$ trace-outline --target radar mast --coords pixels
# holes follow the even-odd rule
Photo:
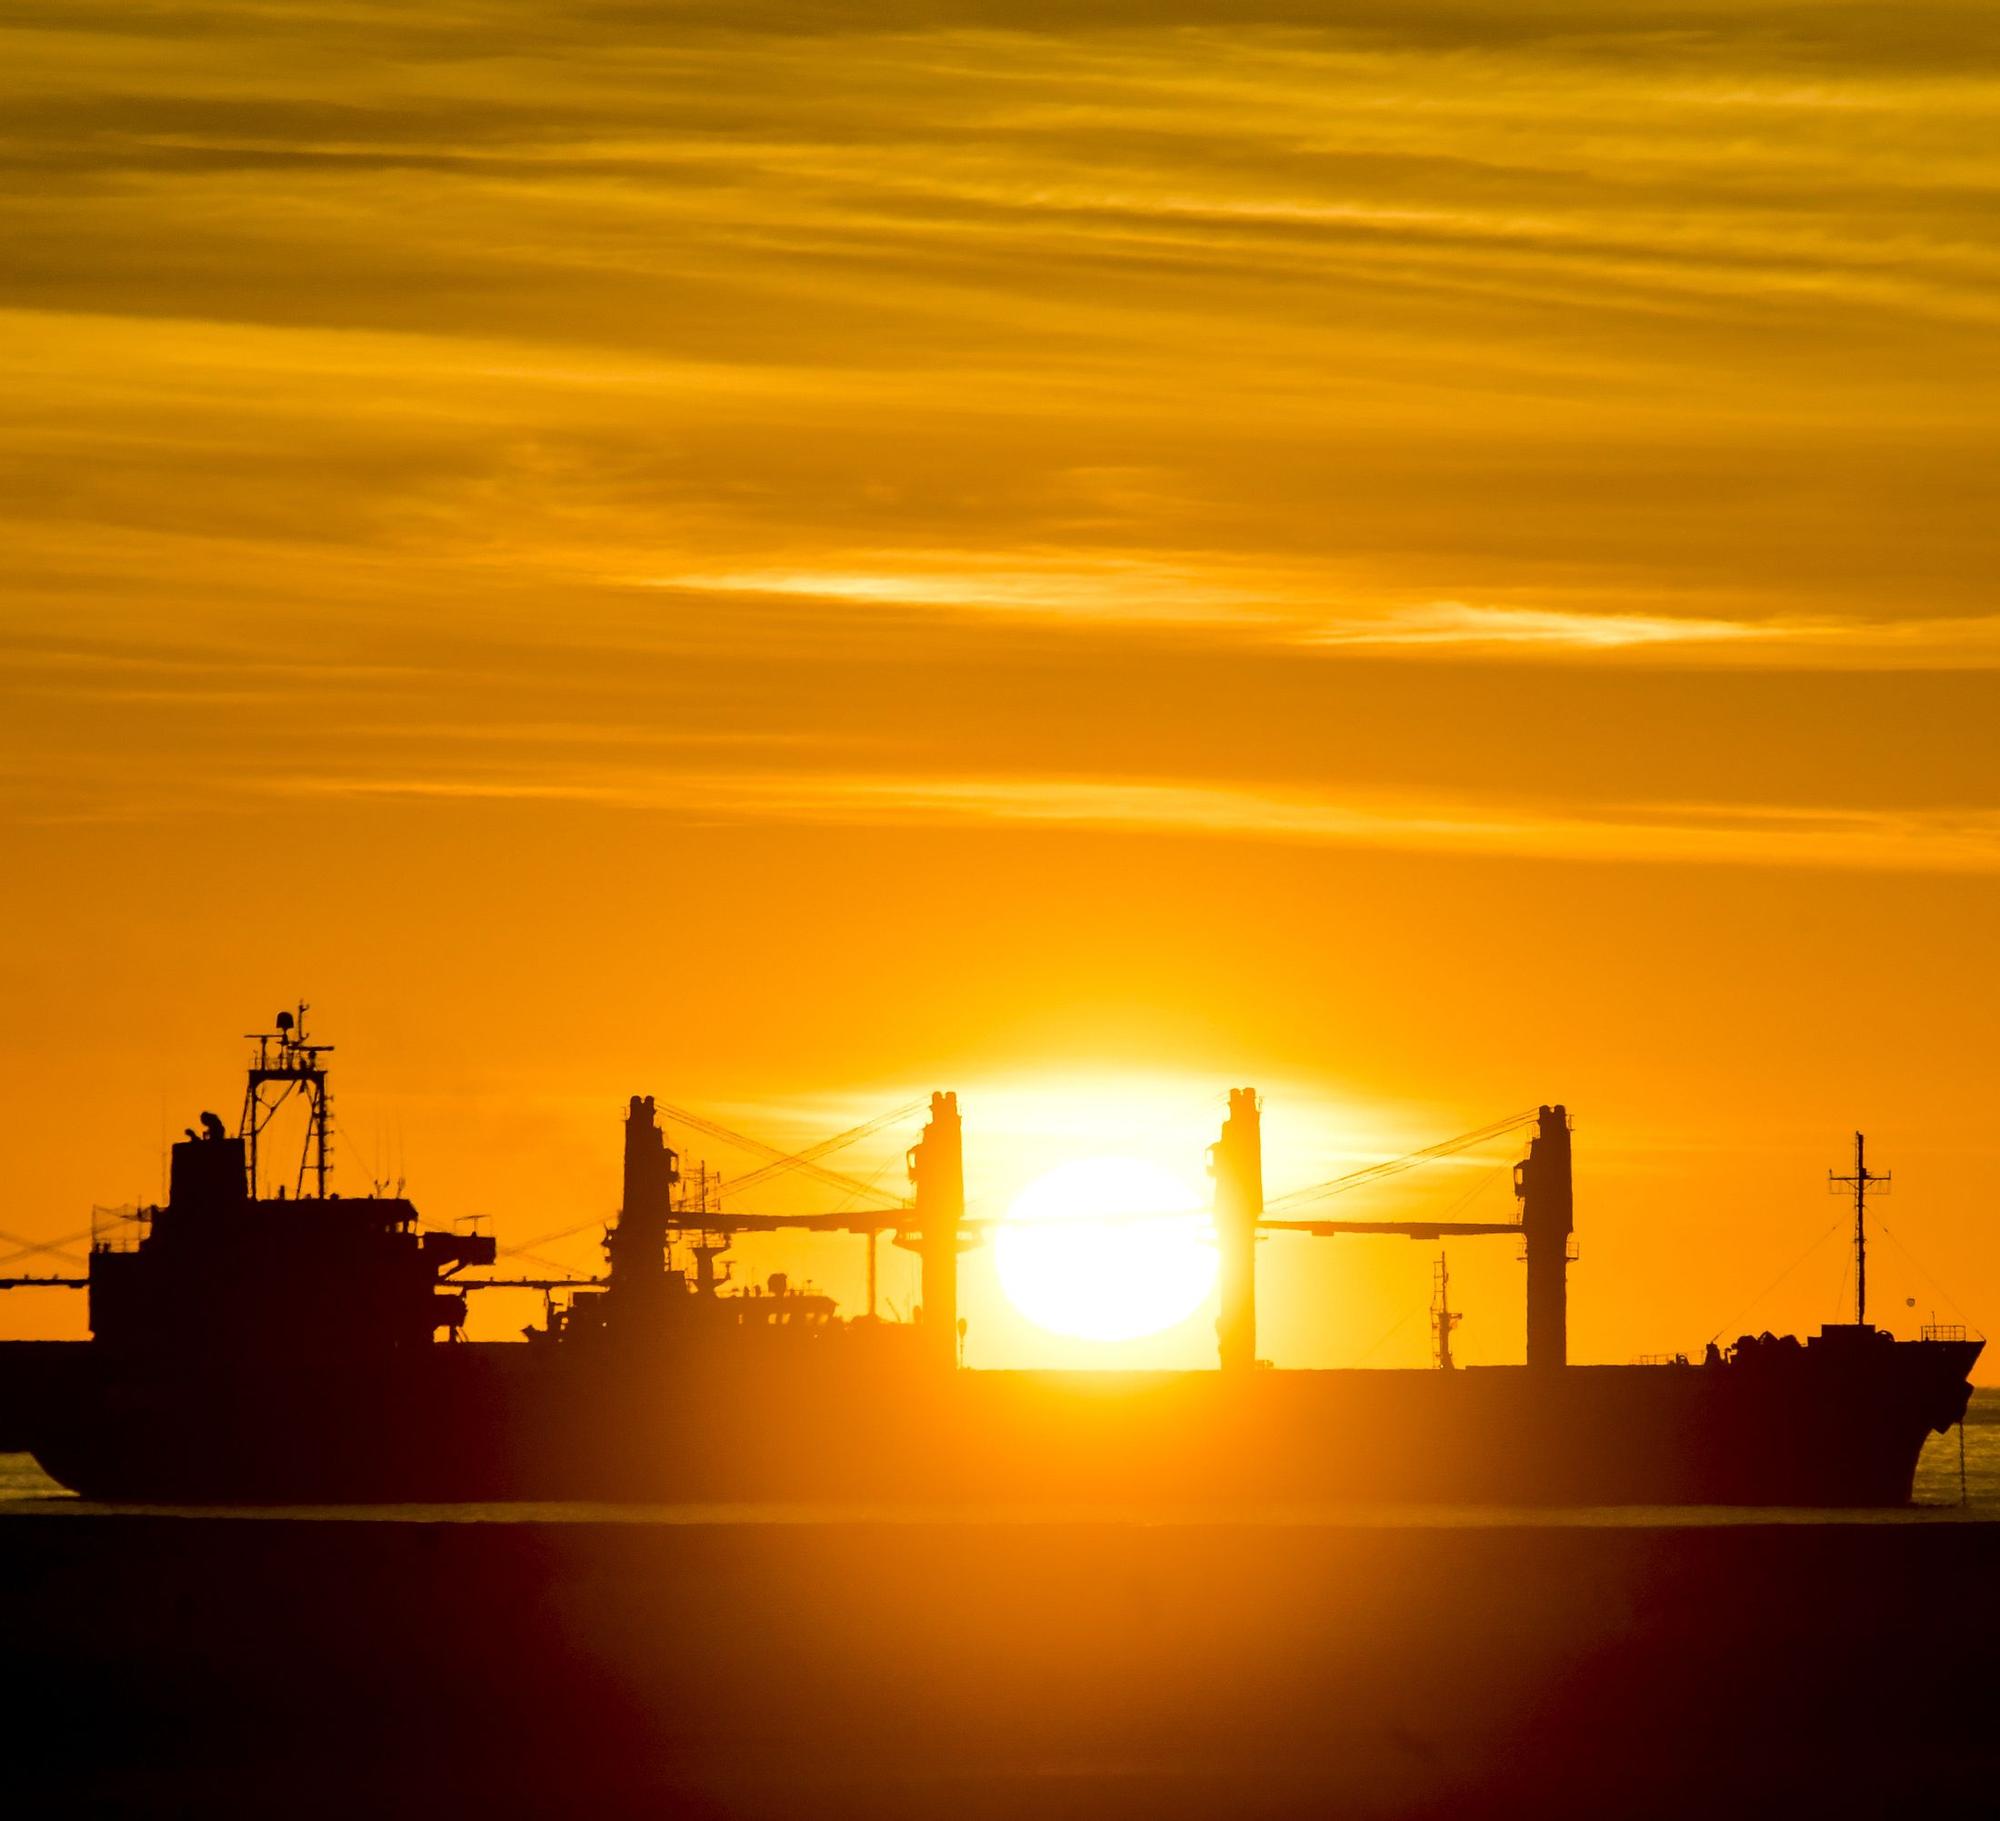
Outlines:
[[[334,1046],[311,1043],[306,1030],[307,1002],[300,1001],[295,1012],[279,1011],[270,1032],[247,1034],[256,1047],[249,1067],[239,1133],[244,1142],[249,1194],[252,1200],[260,1198],[260,1137],[280,1107],[295,1093],[304,1096],[308,1107],[308,1127],[293,1188],[294,1197],[303,1195],[308,1174],[313,1176],[315,1194],[323,1200],[327,1195],[331,1158],[330,1092],[323,1058]]]

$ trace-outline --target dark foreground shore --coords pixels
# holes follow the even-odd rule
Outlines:
[[[1663,1528],[901,1523],[444,1523],[73,1515],[0,1521],[0,1655],[9,1689],[1,1779],[13,1813],[614,1814],[1761,1814],[1989,1804],[2000,1783],[2000,1747],[1990,1727],[2000,1635],[2000,1527],[1974,1523]]]

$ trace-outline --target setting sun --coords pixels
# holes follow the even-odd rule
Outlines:
[[[1045,1330],[1091,1340],[1120,1341],[1155,1334],[1182,1322],[1200,1307],[1213,1288],[1218,1262],[1200,1197],[1183,1179],[1162,1166],[1129,1157],[1103,1157],[1073,1161],[1042,1174],[1015,1199],[995,1240],[995,1261],[1002,1288],[1023,1316]]]

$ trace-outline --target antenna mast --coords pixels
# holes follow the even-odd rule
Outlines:
[[[280,1011],[271,1032],[250,1034],[248,1040],[256,1044],[251,1063],[239,1131],[245,1142],[249,1194],[254,1201],[259,1195],[259,1138],[280,1104],[294,1091],[302,1093],[308,1102],[309,1122],[294,1194],[303,1194],[307,1173],[312,1173],[319,1198],[326,1197],[331,1157],[330,1093],[323,1058],[334,1046],[308,1042],[305,1024],[308,1005],[301,1000],[296,1013]]]
[[[1871,1172],[1865,1163],[1865,1135],[1857,1131],[1854,1136],[1855,1155],[1853,1175],[1842,1176],[1829,1172],[1829,1187],[1833,1192],[1852,1191],[1855,1214],[1854,1238],[1856,1275],[1856,1326],[1866,1326],[1866,1286],[1865,1207],[1871,1187],[1878,1193],[1887,1193],[1893,1172]]]
[[[1449,1308],[1449,1278],[1447,1256],[1441,1251],[1434,1267],[1434,1291],[1431,1309],[1431,1319],[1434,1342],[1434,1362],[1437,1369],[1450,1370],[1454,1368],[1451,1346],[1451,1334],[1461,1320],[1461,1315]]]

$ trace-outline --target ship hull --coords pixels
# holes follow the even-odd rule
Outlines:
[[[1921,1342],[1871,1347],[1864,1358],[1815,1357],[1812,1348],[1752,1365],[1466,1369],[1454,1372],[1058,1373],[968,1371],[929,1379],[898,1362],[795,1356],[720,1366],[655,1350],[567,1351],[512,1344],[443,1345],[370,1361],[269,1360],[253,1376],[227,1367],[144,1370],[88,1344],[14,1343],[0,1360],[11,1427],[54,1479],[92,1499],[170,1502],[660,1501],[1226,1507],[1350,1502],[1892,1506],[1907,1503],[1923,1442],[1962,1417],[1978,1342]]]

